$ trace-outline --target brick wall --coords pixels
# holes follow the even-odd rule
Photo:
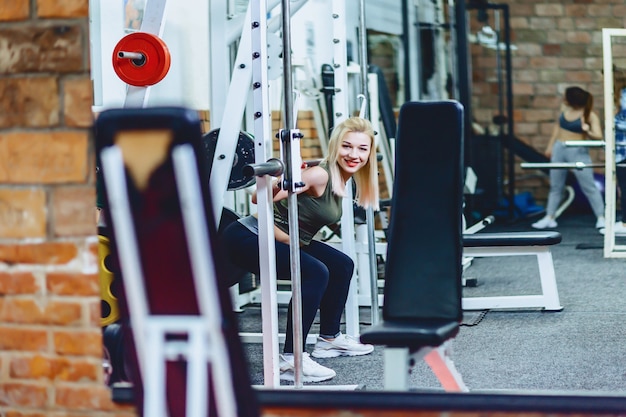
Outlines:
[[[558,1],[532,0],[519,1],[511,0],[499,0],[497,4],[510,4],[511,41],[519,48],[512,52],[514,109],[515,135],[539,151],[544,151],[562,100],[563,91],[569,86],[578,85],[594,94],[594,107],[603,121],[604,108],[602,61],[602,28],[622,28],[626,26],[626,5],[623,0],[562,0]],[[473,94],[472,99],[473,114],[478,122],[485,127],[491,124],[492,118],[498,111],[498,81],[496,69],[496,51],[475,44],[471,45]],[[546,176],[540,176],[516,182],[520,190],[531,189],[540,200],[546,195],[549,181]],[[476,19],[477,11],[470,11],[470,26],[473,33],[482,25]],[[592,157],[597,161],[604,161],[604,151],[592,150]],[[518,176],[526,176],[537,172],[517,169]],[[488,24],[495,28],[495,18],[492,10]],[[504,27],[503,14],[500,27]]]
[[[88,0],[0,0],[0,416],[40,416],[135,415],[128,407],[119,407],[111,402],[109,389],[103,384],[99,284],[97,275],[93,142],[90,134],[92,97],[88,62]]]

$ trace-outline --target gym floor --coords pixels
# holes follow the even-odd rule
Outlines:
[[[626,393],[626,327],[626,286],[625,259],[604,259],[603,254],[603,237],[594,227],[595,220],[591,214],[566,214],[558,219],[562,242],[552,248],[560,299],[564,309],[559,312],[543,312],[539,310],[466,311],[459,335],[452,341],[451,357],[469,389],[476,392],[567,392]],[[534,256],[515,256],[511,257],[475,258],[463,277],[478,279],[478,287],[464,287],[464,297],[491,295],[519,295],[539,292],[538,267]],[[366,390],[379,390],[383,388],[383,347],[376,347],[373,354],[360,357],[347,357],[318,360],[322,364],[335,370],[338,376],[318,385],[357,385]],[[412,390],[441,391],[440,384],[421,360],[413,370],[410,378]],[[245,345],[253,385],[263,385],[262,344],[249,343]],[[260,305],[248,305],[238,315],[241,331],[261,332]],[[536,218],[509,224],[498,222],[485,228],[484,232],[517,231],[531,231],[530,225]],[[371,323],[370,308],[362,307],[360,312],[363,329]],[[280,326],[284,333],[286,306],[279,308]],[[318,332],[315,323],[311,333]],[[309,353],[313,347],[307,346]]]

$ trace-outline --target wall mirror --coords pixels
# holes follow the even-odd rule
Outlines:
[[[558,396],[564,408],[575,397],[585,397],[592,406],[595,398],[621,398],[626,392],[626,366],[623,359],[623,263],[618,257],[626,250],[625,242],[608,227],[604,236],[587,224],[584,217],[563,219],[563,242],[550,247],[557,276],[559,302],[563,309],[542,312],[540,307],[502,311],[482,307],[465,311],[459,335],[451,342],[450,356],[471,392],[492,397],[494,404],[506,401],[503,393]],[[232,63],[236,63],[247,6],[247,1],[209,2],[191,0],[167,7],[160,34],[170,49],[172,61],[170,72],[161,84],[150,88],[150,96],[144,96],[146,105],[170,104],[187,106],[203,112],[208,126],[220,126],[231,97],[228,88]],[[442,45],[451,49],[460,37],[449,29],[455,18],[457,27],[470,30],[454,15],[459,11],[473,19],[464,5],[453,1],[365,1],[370,44],[377,46],[377,64],[385,74],[386,57],[400,76],[393,93],[408,100],[421,100],[419,84],[441,90],[424,95],[433,98],[463,98],[457,75],[459,60],[450,49],[438,49]],[[299,30],[294,33],[294,79],[307,123],[322,137],[327,137],[328,117],[324,77],[323,64],[339,64],[333,50],[340,41],[345,48],[348,73],[344,91],[347,111],[359,111],[358,50],[361,46],[355,16],[359,15],[359,6],[353,1],[341,8],[332,0],[291,1],[295,25]],[[125,35],[136,31],[147,2],[135,1],[90,1],[95,112],[110,107],[123,107],[129,91],[109,65],[115,44]],[[541,266],[534,256],[514,256],[468,259],[464,277],[479,284],[463,288],[463,297],[494,297],[507,291],[522,297],[542,291],[539,276]],[[595,80],[596,111],[603,114],[607,149],[615,146],[616,96],[626,84],[626,31],[613,29],[603,31],[604,76]],[[345,392],[360,388],[377,393],[383,389],[384,349],[378,346],[372,355],[319,360],[338,374],[323,387],[331,391]],[[258,282],[253,276],[247,288],[240,287],[234,294],[242,331],[250,335],[245,344],[253,385],[264,384],[263,347],[255,333],[261,333],[261,312]],[[280,66],[279,12],[280,1],[269,0],[267,22],[275,31],[268,35],[268,58],[273,72]],[[440,382],[422,361],[418,361],[410,377],[410,387],[425,395],[442,392]],[[365,328],[375,319],[366,306],[369,296],[356,297],[357,308],[345,317],[344,324]],[[616,188],[614,176],[606,176],[607,217],[611,224],[617,220],[614,211],[620,205],[613,192]],[[278,75],[270,81],[269,100],[278,115],[273,128],[278,127],[283,96]],[[412,75],[405,61],[423,59],[425,45],[434,52],[429,56],[428,69],[436,78],[425,79],[419,69]],[[227,202],[237,212],[254,211],[244,190],[233,194]],[[492,224],[497,232],[530,231],[529,222],[512,225],[504,222]],[[279,325],[284,329],[288,285],[279,281],[279,290],[285,290],[279,310]],[[480,32],[484,43],[495,42],[492,54],[499,53],[498,35],[483,27]],[[253,118],[243,110],[251,104],[245,100],[241,103],[241,125],[253,127]],[[607,152],[605,172],[614,172],[615,155]],[[393,55],[387,58],[382,40],[393,38]],[[324,145],[307,146],[310,158],[319,157]],[[529,40],[517,39],[517,52],[533,48]],[[384,283],[384,256],[377,260],[380,283]],[[333,12],[350,16],[343,27],[332,17]],[[262,389],[262,397],[273,402],[272,386]],[[494,54],[483,65],[505,65]],[[393,139],[380,121],[378,129],[386,139]],[[466,38],[465,52],[476,46]],[[214,17],[223,12],[224,19]]]

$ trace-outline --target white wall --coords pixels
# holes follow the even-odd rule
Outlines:
[[[370,29],[391,34],[398,35],[402,34],[402,2],[399,0],[366,0],[365,3],[366,10],[365,14],[366,18],[366,26]]]

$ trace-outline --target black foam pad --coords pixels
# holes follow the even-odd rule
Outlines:
[[[385,276],[383,319],[393,321],[442,320],[462,320],[461,297],[462,252],[463,122],[463,110],[461,105],[454,101],[410,102],[403,105],[400,111],[396,144],[395,169]]]

